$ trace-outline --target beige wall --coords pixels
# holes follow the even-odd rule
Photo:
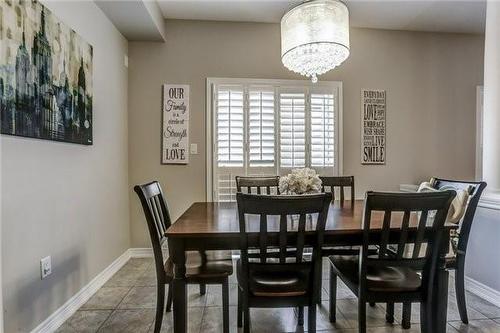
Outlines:
[[[58,17],[94,46],[94,146],[87,146],[5,136],[1,136],[2,154],[2,228],[3,280],[5,332],[29,332],[77,292],[130,246],[129,221],[127,109],[127,70],[123,64],[123,58],[127,51],[127,42],[93,2],[50,2],[46,4]],[[40,281],[40,258],[52,255],[52,276]]]
[[[351,56],[343,65],[320,78],[320,80],[341,80],[344,86],[344,173],[356,176],[358,197],[368,189],[395,190],[400,183],[413,183],[432,176],[470,178],[474,177],[475,121],[475,87],[483,82],[483,36],[474,35],[419,33],[361,29],[351,29]],[[177,218],[193,201],[204,201],[206,188],[205,165],[205,81],[207,77],[226,77],[292,79],[304,79],[284,69],[280,61],[280,45],[279,26],[275,24],[233,23],[168,20],[167,25],[167,40],[166,44],[137,42],[129,43],[129,177],[131,185],[155,179],[161,181],[169,201],[173,219]],[[166,166],[160,164],[161,88],[162,83],[182,83],[191,85],[190,142],[198,144],[199,154],[191,156],[189,166]],[[383,166],[361,166],[360,161],[360,92],[362,88],[387,89],[387,164]],[[136,198],[132,198],[130,207],[132,246],[149,246],[149,240]]]

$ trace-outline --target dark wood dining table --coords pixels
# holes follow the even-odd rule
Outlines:
[[[187,292],[185,278],[186,269],[185,264],[185,251],[222,250],[238,250],[240,246],[240,240],[237,208],[236,203],[196,202],[189,207],[166,232],[168,238],[170,255],[175,265],[174,273],[173,290],[174,333],[186,333],[187,325]],[[330,205],[324,237],[324,247],[362,245],[362,220],[364,204],[364,200],[356,200],[352,207],[348,201],[342,208],[336,201]],[[439,265],[434,282],[435,291],[432,302],[432,332],[446,333],[448,289],[448,272],[445,268],[445,259],[448,249],[450,230],[457,227],[453,224],[446,224],[443,237],[443,245],[440,255]],[[373,214],[371,226],[374,241],[377,236],[377,230],[382,226],[382,211],[379,216]],[[252,234],[252,228],[249,222],[249,245],[258,247],[258,233]],[[391,237],[398,238],[400,225],[395,222],[391,227]],[[413,218],[410,222],[408,237],[412,238],[412,226],[416,226],[417,219]],[[272,220],[268,226],[269,230],[268,237],[272,237]],[[312,244],[314,238],[311,232],[311,237],[306,239],[306,243]],[[432,231],[428,228],[427,235]]]

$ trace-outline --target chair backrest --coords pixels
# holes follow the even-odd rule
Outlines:
[[[345,195],[344,190],[346,186],[350,188],[351,203],[351,207],[354,208],[355,196],[355,187],[354,176],[345,176],[325,177],[321,176],[320,178],[322,182],[322,192],[325,192],[329,188],[333,196],[333,200],[335,200],[335,188],[339,189],[340,196],[339,201],[341,206],[344,207]]]
[[[164,277],[164,261],[162,247],[167,238],[165,234],[171,223],[170,215],[169,213],[167,204],[164,198],[162,190],[159,182],[154,181],[149,183],[135,186],[134,190],[137,194],[140,200],[145,216],[153,249],[157,274],[158,278]]]
[[[470,188],[469,196],[470,195],[469,202],[462,221],[457,249],[465,254],[471,229],[475,214],[481,195],[488,183],[481,181],[476,182],[472,181],[449,180],[447,179],[433,178],[432,186],[437,189],[439,189],[445,186],[452,186],[458,190],[462,190]]]
[[[245,276],[252,270],[252,266],[265,265],[271,264],[274,272],[282,270],[293,270],[293,265],[300,267],[309,266],[311,272],[314,272],[312,281],[320,274],[321,262],[321,250],[328,211],[331,200],[331,193],[325,193],[297,196],[279,196],[248,194],[238,192],[237,197],[239,219],[242,269]],[[250,234],[258,239],[258,258],[252,257],[253,262],[249,262],[248,248]],[[311,260],[306,262],[304,256],[304,246],[312,247],[312,253]],[[306,244],[306,233],[312,233],[315,238],[314,244]],[[293,218],[298,218],[298,222]]]
[[[363,243],[361,251],[360,285],[362,290],[366,283],[367,268],[376,266],[391,267],[410,267],[418,271],[422,271],[422,288],[432,293],[432,282],[435,274],[447,212],[452,201],[456,194],[456,191],[443,191],[441,192],[411,193],[395,193],[367,192],[365,202],[365,209],[363,219]],[[368,251],[370,245],[378,246],[378,254],[374,255]],[[375,216],[377,221],[382,221],[382,225],[372,225]],[[381,229],[380,233],[371,233],[372,229]],[[425,243],[425,251],[420,251]]]
[[[251,176],[247,177],[239,176],[235,176],[236,180],[237,192],[242,192],[242,188],[246,190],[246,193],[252,193],[252,188],[256,188],[256,194],[279,194],[279,176]],[[273,193],[272,189],[274,189],[274,193]]]

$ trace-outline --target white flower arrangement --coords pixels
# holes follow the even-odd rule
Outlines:
[[[287,195],[297,195],[317,193],[321,192],[321,187],[322,183],[320,179],[315,170],[308,168],[303,168],[299,169],[295,169],[289,174],[285,176],[280,177],[279,184],[280,193]]]

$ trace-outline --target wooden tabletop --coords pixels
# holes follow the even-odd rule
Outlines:
[[[206,202],[196,202],[189,208],[185,212],[166,232],[167,237],[218,237],[226,235],[233,236],[239,232],[239,228],[237,206],[235,202],[228,203]],[[358,234],[362,232],[361,224],[362,220],[364,204],[364,200],[356,200],[353,209],[350,205],[350,202],[346,202],[345,206],[341,208],[337,201],[331,204],[329,210],[327,222],[325,230],[325,235],[332,234]],[[372,220],[371,229],[377,229],[381,228],[383,212],[372,212]],[[416,226],[418,217],[414,214],[412,214],[410,226]],[[391,226],[398,228],[401,222],[401,218],[395,218]],[[277,222],[273,225],[273,221],[269,220],[268,227],[270,231],[277,228]],[[449,229],[457,228],[455,224],[448,224],[445,226]],[[258,231],[258,223],[252,223]],[[253,231],[250,225],[248,231]],[[255,217],[257,222],[259,217]]]

